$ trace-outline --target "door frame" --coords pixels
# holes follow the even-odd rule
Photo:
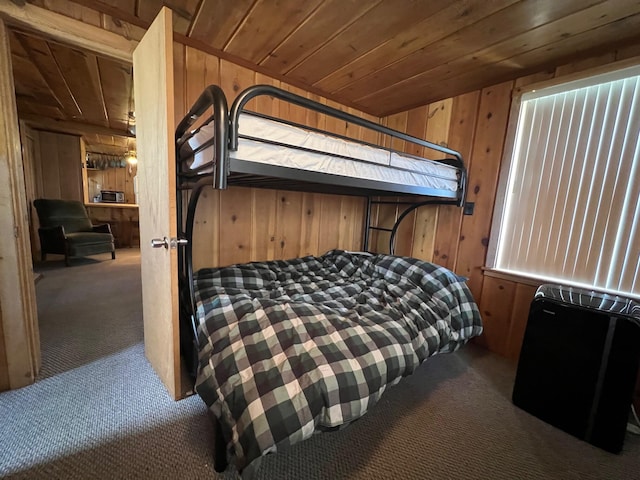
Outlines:
[[[35,295],[35,283],[32,269],[30,235],[26,201],[23,165],[8,32],[4,22],[0,17],[0,231],[4,232],[0,246],[0,391],[22,387],[33,383],[40,367],[40,348]]]

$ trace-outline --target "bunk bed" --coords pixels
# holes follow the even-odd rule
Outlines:
[[[386,389],[408,375],[430,355],[454,351],[483,330],[478,310],[463,279],[442,267],[416,259],[392,255],[399,223],[413,210],[427,204],[464,205],[467,177],[460,154],[448,148],[419,139],[269,85],[256,85],[240,93],[230,108],[220,87],[208,86],[176,129],[176,158],[178,230],[182,247],[179,251],[181,353],[191,365],[197,392],[206,403],[216,425],[215,470],[222,471],[231,460],[240,471],[251,472],[263,456],[322,431],[338,429],[361,417],[380,397]],[[195,211],[202,189],[209,187],[223,189],[231,185],[285,189],[364,196],[367,200],[362,249],[358,252],[334,250],[322,255],[194,270],[192,257]],[[247,110],[246,105],[261,94],[380,133],[378,137],[396,138],[447,155],[449,159],[434,161]],[[370,225],[373,198],[386,195],[403,196],[406,209],[391,229]],[[390,255],[368,253],[369,232],[376,229],[390,232]]]

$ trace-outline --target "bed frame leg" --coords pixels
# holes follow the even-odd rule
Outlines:
[[[369,252],[369,241],[371,225],[371,215],[372,197],[368,195],[367,199],[367,203],[366,207],[364,225],[363,240],[362,251]]]
[[[214,470],[219,473],[223,472],[227,469],[228,465],[226,453],[226,443],[223,436],[221,427],[217,418],[209,411],[209,415],[213,424],[214,432]]]

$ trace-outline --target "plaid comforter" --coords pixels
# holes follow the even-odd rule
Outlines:
[[[228,443],[228,456],[240,470],[260,456],[309,437],[315,432],[339,427],[359,418],[371,408],[386,389],[414,371],[426,358],[437,353],[451,352],[483,331],[478,310],[464,281],[444,268],[416,259],[383,255],[363,255],[334,250],[323,256],[238,265],[224,268],[201,270],[195,275],[199,345],[199,369],[195,389],[219,420]]]

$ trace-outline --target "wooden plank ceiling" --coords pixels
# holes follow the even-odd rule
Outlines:
[[[173,9],[176,39],[333,99],[377,116],[383,116],[471,91],[553,66],[630,45],[640,45],[640,0],[232,0],[72,0],[32,0],[36,5],[103,26],[135,38],[148,26],[163,4]],[[125,72],[120,65],[85,54],[63,53],[56,47],[36,42],[19,34],[16,57],[26,50],[42,72],[49,72],[53,65],[42,57],[49,53],[70,70],[81,69],[93,83],[93,94],[76,98],[76,106],[55,84],[50,86],[58,95],[56,101],[41,102],[40,107],[55,115],[62,102],[64,112],[77,110],[74,115],[84,115],[87,121],[116,128],[123,125],[122,112],[110,104],[127,101],[122,92],[99,95],[97,75],[105,82],[119,83]],[[33,79],[30,88],[41,93],[43,86]],[[99,20],[91,17],[98,11]]]
[[[84,137],[88,150],[114,154],[124,154],[127,150],[135,148],[134,142],[127,133],[135,122],[133,114],[134,108],[132,89],[132,66],[125,64],[39,38],[31,34],[18,31],[10,31],[10,39],[18,115],[36,128],[78,134]]]

